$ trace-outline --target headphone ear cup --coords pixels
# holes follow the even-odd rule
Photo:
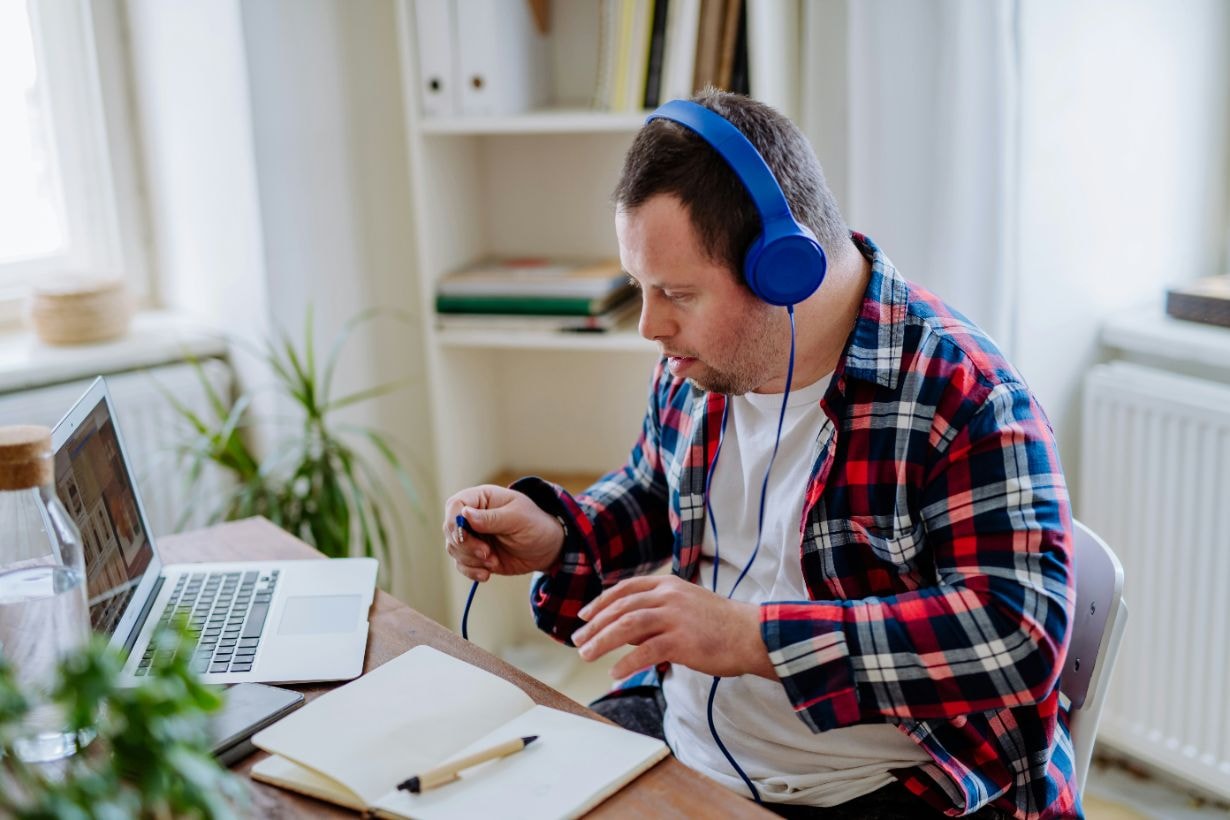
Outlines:
[[[812,238],[802,232],[778,237],[766,243],[762,235],[754,241],[745,258],[744,275],[749,288],[763,301],[776,306],[788,306],[802,302],[818,289],[826,274],[827,262],[823,248]]]

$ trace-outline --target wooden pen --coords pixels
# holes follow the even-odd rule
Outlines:
[[[516,738],[432,769],[419,775],[413,776],[398,784],[396,789],[418,793],[458,779],[460,772],[485,762],[510,755],[520,751],[536,740],[538,735]]]

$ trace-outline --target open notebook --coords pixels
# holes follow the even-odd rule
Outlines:
[[[252,738],[255,745],[273,755],[252,768],[252,778],[354,809],[388,817],[428,818],[449,817],[574,817],[585,813],[670,752],[662,742],[594,720],[537,705],[515,685],[492,674],[426,646],[416,647],[353,682],[325,694]],[[396,785],[409,777],[504,740],[536,734],[539,740],[523,751],[464,771],[460,780],[416,794],[396,790]]]

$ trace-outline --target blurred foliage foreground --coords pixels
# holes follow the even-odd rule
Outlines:
[[[119,686],[123,656],[98,639],[62,660],[50,699],[64,710],[67,729],[77,734],[83,746],[74,756],[52,763],[33,764],[21,762],[12,746],[38,695],[19,686],[15,671],[0,653],[0,816],[28,820],[127,820],[131,818],[195,818],[223,820],[244,815],[249,799],[245,783],[218,765],[209,752],[208,714],[222,706],[224,692],[203,685],[189,669],[193,642],[186,629],[164,629],[153,638],[158,651],[150,672],[137,686]]]

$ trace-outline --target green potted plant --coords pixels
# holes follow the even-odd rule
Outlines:
[[[225,820],[241,815],[250,798],[243,782],[219,766],[209,754],[208,714],[222,705],[224,693],[202,685],[188,667],[191,650],[186,631],[163,630],[155,639],[163,650],[148,675],[136,687],[119,686],[123,657],[99,639],[62,659],[51,699],[65,712],[69,728],[85,743],[74,756],[51,764],[24,764],[14,751],[14,741],[36,695],[22,688],[9,662],[0,653],[0,816],[31,820],[150,818],[192,817],[204,820]]]
[[[362,555],[378,557],[385,566],[393,534],[404,535],[398,501],[421,516],[414,482],[406,468],[405,448],[384,433],[368,427],[340,422],[337,411],[378,398],[404,386],[404,382],[390,382],[335,398],[333,382],[340,354],[355,329],[383,314],[405,319],[386,310],[368,309],[350,319],[333,340],[324,362],[319,361],[315,347],[312,311],[308,310],[302,349],[297,349],[284,330],[255,352],[274,375],[276,386],[293,404],[300,419],[280,436],[265,458],[258,457],[245,433],[257,422],[250,412],[253,396],[249,391],[232,403],[218,394],[201,373],[211,406],[203,411],[185,406],[173,394],[165,394],[193,432],[179,450],[190,483],[196,486],[207,463],[217,464],[235,476],[235,486],[210,514],[211,522],[261,515],[333,558],[351,555],[355,540]],[[396,490],[381,476],[380,467],[387,467],[395,478]]]

